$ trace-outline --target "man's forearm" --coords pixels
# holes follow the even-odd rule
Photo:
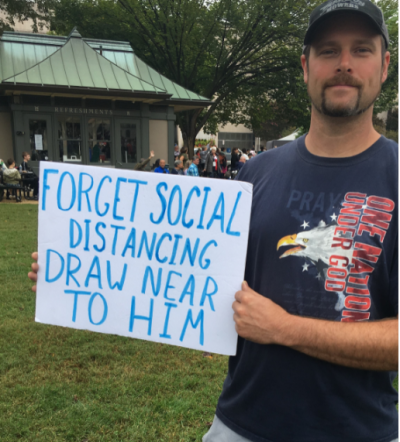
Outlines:
[[[301,317],[290,315],[287,322],[286,320],[278,336],[278,343],[287,346],[311,356],[333,363],[355,368],[374,370],[397,370],[398,364],[398,319],[391,319],[367,322],[345,323]]]

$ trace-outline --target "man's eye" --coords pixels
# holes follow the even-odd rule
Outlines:
[[[360,48],[356,50],[356,52],[365,53],[370,52],[370,49],[366,48]]]

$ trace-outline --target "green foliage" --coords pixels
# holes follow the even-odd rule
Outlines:
[[[374,127],[377,132],[394,141],[398,143],[399,139],[398,134],[398,130],[399,129],[395,130],[388,129],[387,123],[376,115],[374,115],[373,118],[373,123]]]
[[[385,132],[387,133],[385,134],[386,138],[390,139],[396,142],[397,143],[399,143],[399,136],[398,131],[394,131],[390,130]]]
[[[391,109],[398,104],[398,53],[398,0],[378,0],[380,1],[373,1],[382,9],[389,34],[389,39],[390,39],[388,51],[390,52],[391,56],[387,80],[383,84],[381,93],[374,106],[374,113],[376,114]]]
[[[27,20],[32,20],[33,22],[32,28],[33,32],[38,32],[38,29],[42,29],[45,24],[49,19],[50,11],[51,11],[54,0],[0,0],[0,35],[6,30],[12,30],[16,21],[23,22]]]
[[[35,295],[30,288],[32,284],[27,277],[31,262],[30,253],[37,249],[37,206],[2,202],[0,206],[0,235],[4,242],[0,250],[0,439],[5,442],[117,442],[124,441],[147,442],[192,442],[201,440],[214,416],[217,401],[227,369],[227,357],[216,355],[206,359],[201,352],[122,337],[35,323]]]
[[[389,131],[398,131],[398,117],[399,119],[398,112],[398,107],[397,107],[388,111],[386,126],[386,129]]]
[[[206,145],[210,142],[210,140],[204,139],[197,139],[196,137],[195,143],[195,147]],[[213,141],[215,142],[214,139]]]

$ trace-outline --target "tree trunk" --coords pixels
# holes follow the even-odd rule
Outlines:
[[[177,115],[177,121],[181,130],[184,143],[184,147],[188,147],[188,153],[189,159],[192,159],[194,155],[195,140],[198,133],[199,132],[196,128],[196,122],[202,110],[197,110],[195,111],[191,111],[183,112]]]

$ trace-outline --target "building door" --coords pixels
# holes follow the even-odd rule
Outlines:
[[[52,119],[51,115],[47,114],[24,114],[25,138],[24,143],[25,147],[25,151],[31,155],[31,166],[38,174],[39,165],[40,161],[51,161],[58,160],[56,153],[56,147],[53,142]]]
[[[133,169],[136,164],[141,161],[141,144],[139,120],[116,118],[115,123],[115,142],[116,150],[115,148],[116,156],[117,166],[122,168]]]
[[[105,117],[106,118],[100,117],[92,117],[87,119],[88,137],[88,149],[85,156],[88,158],[88,164],[93,165],[101,165],[110,166],[115,163],[114,145],[112,141],[112,119]],[[83,158],[85,158],[84,154]]]

